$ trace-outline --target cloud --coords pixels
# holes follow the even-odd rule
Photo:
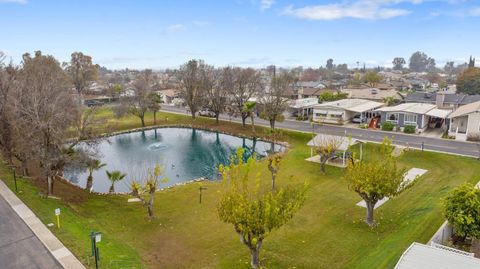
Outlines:
[[[275,4],[275,0],[260,0],[260,8],[262,11],[265,10],[269,9]]]
[[[476,8],[472,8],[469,13],[471,16],[480,16],[480,7],[474,7]]]
[[[165,30],[168,33],[173,33],[185,31],[187,29],[185,25],[181,24],[174,24],[166,27]]]
[[[406,16],[412,12],[408,10],[399,8],[394,8],[395,5],[402,3],[420,4],[425,0],[354,0],[346,2],[318,5],[307,6],[299,8],[295,8],[292,6],[285,8],[282,14],[309,20],[334,20],[346,18],[351,18],[369,20],[389,19],[395,17]]]
[[[209,26],[211,23],[207,21],[203,21],[195,20],[196,21],[192,21],[193,25],[200,27]]]
[[[0,3],[6,3],[21,4],[27,4],[27,0],[0,0]]]

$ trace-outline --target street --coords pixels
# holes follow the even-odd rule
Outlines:
[[[29,269],[33,268],[44,269],[58,269],[63,268],[50,253],[30,229],[25,223],[10,206],[2,196],[0,196],[0,267],[7,269]]]
[[[320,125],[316,124],[313,128],[311,124],[307,122],[288,120],[276,123],[276,127],[278,128],[308,132],[322,133],[336,135],[345,135],[366,141],[375,142],[382,142],[386,135],[391,139],[393,144],[398,145],[421,149],[423,144],[424,149],[427,150],[464,155],[478,158],[480,155],[480,143],[465,142],[438,138],[425,137],[400,133],[388,133],[377,130],[372,130],[356,128],[352,128],[332,125]],[[161,110],[168,112],[180,113],[186,115],[186,109],[173,106],[163,105]],[[224,114],[219,118],[225,121],[241,122],[240,117],[234,118]],[[269,126],[269,122],[256,117],[255,122],[256,125]],[[249,119],[246,120],[249,124]]]

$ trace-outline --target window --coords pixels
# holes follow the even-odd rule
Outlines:
[[[396,124],[397,123],[398,123],[399,114],[397,113],[387,113],[386,116],[386,121],[391,122]]]
[[[417,115],[415,114],[411,114],[407,113],[406,112],[404,121],[405,125],[417,125]]]
[[[315,115],[318,117],[326,117],[327,115],[327,113],[316,113]]]

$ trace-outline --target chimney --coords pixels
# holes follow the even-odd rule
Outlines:
[[[436,93],[436,104],[437,108],[442,108],[444,106],[445,94],[444,92],[440,91]]]

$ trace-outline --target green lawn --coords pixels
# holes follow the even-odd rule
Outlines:
[[[430,170],[414,186],[376,210],[377,227],[372,229],[362,222],[366,209],[354,206],[361,199],[357,194],[349,190],[340,168],[327,167],[327,175],[319,174],[319,165],[303,161],[311,154],[305,144],[311,138],[311,134],[284,132],[281,138],[290,143],[291,148],[284,158],[279,184],[308,182],[310,187],[305,205],[291,222],[270,234],[265,241],[261,253],[263,265],[270,268],[392,268],[401,254],[413,241],[427,242],[443,221],[441,210],[441,200],[451,188],[467,181],[475,184],[479,179],[480,167],[475,159],[428,152],[410,151],[399,157],[400,165],[408,168],[415,167]],[[103,268],[116,268],[110,264],[115,260],[128,260],[149,268],[248,268],[249,252],[239,241],[231,226],[220,222],[216,215],[216,204],[219,186],[216,182],[190,184],[160,192],[156,195],[155,206],[156,221],[148,221],[145,208],[138,204],[126,204],[127,196],[92,195],[62,183],[57,195],[64,197],[62,201],[39,198],[38,187],[23,179],[18,186],[23,192],[19,195],[45,223],[54,222],[54,208],[62,207],[62,229],[53,229],[57,236],[85,263],[89,247],[88,233],[92,230],[102,231],[104,235],[100,245]],[[108,128],[112,131],[139,127],[140,120],[130,117],[119,120],[111,118],[111,111],[104,109],[99,115],[109,119]],[[227,123],[217,126],[211,119],[197,119],[194,125],[250,135],[250,128],[243,129],[239,124]],[[173,114],[159,113],[159,124],[193,124],[188,117]],[[364,149],[366,159],[373,160],[377,153],[378,145],[367,143]],[[198,184],[207,185],[202,205],[198,204]],[[0,168],[1,177],[12,188],[11,177],[5,167]],[[266,134],[264,130],[259,128],[257,134]],[[148,124],[152,123],[151,115],[148,115]]]

